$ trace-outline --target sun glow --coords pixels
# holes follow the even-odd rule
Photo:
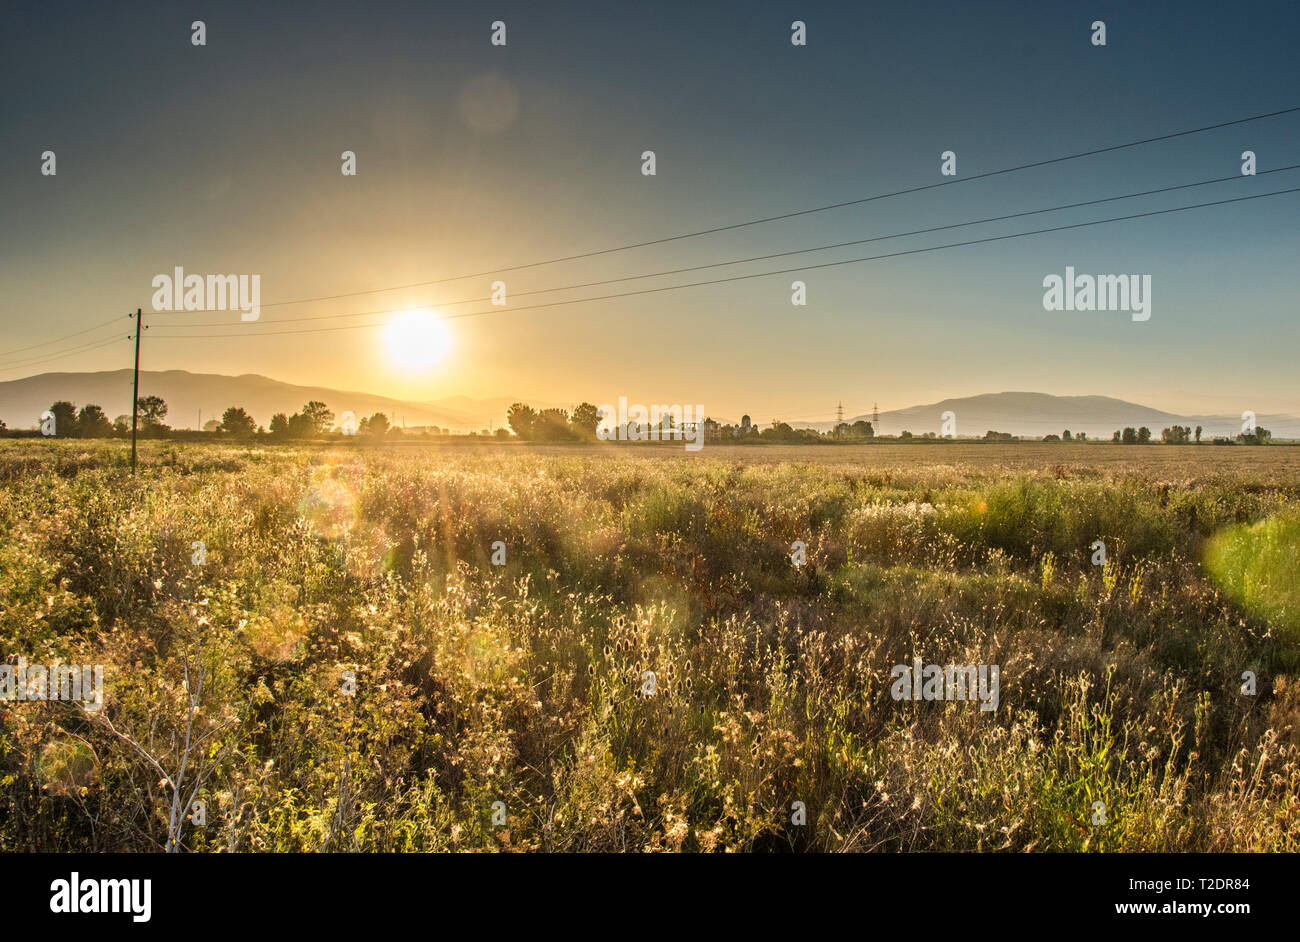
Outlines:
[[[425,309],[403,311],[385,328],[384,337],[388,357],[393,364],[407,372],[421,372],[431,370],[442,362],[451,348],[452,340],[451,332],[445,320],[432,311]]]

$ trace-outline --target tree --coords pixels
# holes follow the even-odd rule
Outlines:
[[[787,423],[777,420],[773,420],[771,428],[762,430],[759,434],[760,439],[775,441],[788,441],[795,437],[794,429]]]
[[[358,434],[378,439],[388,434],[390,430],[390,423],[388,418],[383,412],[378,412],[367,418],[363,418],[358,428]]]
[[[1122,440],[1124,444],[1135,444],[1138,440],[1138,433],[1133,427],[1126,427],[1123,431],[1123,435]]]
[[[859,420],[852,423],[851,430],[852,436],[856,438],[868,439],[874,437],[874,429],[871,423],[864,420]]]
[[[273,437],[280,438],[286,438],[289,434],[289,421],[284,413],[277,413],[272,416],[270,427],[270,433]]]
[[[308,433],[315,435],[324,435],[330,431],[335,415],[324,402],[312,400],[303,407],[302,414],[307,421]]]
[[[1198,445],[1201,441],[1203,429],[1201,425],[1197,425],[1195,429],[1195,440]]]
[[[1150,442],[1152,432],[1148,427],[1144,426],[1138,429],[1138,442],[1145,444]]]
[[[77,435],[77,415],[76,408],[73,403],[61,400],[53,403],[48,410],[54,415],[54,432],[56,437],[71,437]]]
[[[223,413],[220,426],[220,431],[238,438],[244,438],[251,437],[256,430],[256,424],[252,417],[242,408],[231,406]]]
[[[570,440],[573,436],[569,427],[569,417],[567,411],[559,408],[548,408],[537,413],[535,428],[535,434],[538,439],[549,442]]]
[[[290,438],[302,438],[307,437],[312,434],[312,422],[310,418],[302,413],[294,413],[287,421],[287,431]]]
[[[525,440],[532,440],[537,420],[537,413],[529,406],[519,401],[511,405],[507,412],[507,421],[516,436]]]
[[[138,413],[139,421],[146,429],[161,430],[168,429],[161,420],[167,415],[168,406],[160,396],[151,395],[138,399]]]
[[[1066,428],[1063,432],[1061,437],[1062,441],[1072,441],[1072,434],[1070,430]]]
[[[84,405],[78,415],[76,424],[79,435],[84,438],[100,438],[109,437],[113,432],[113,427],[100,406],[92,404]]]
[[[585,440],[591,440],[595,438],[600,419],[600,413],[596,406],[587,402],[583,402],[575,406],[569,421],[571,429],[578,438]]]

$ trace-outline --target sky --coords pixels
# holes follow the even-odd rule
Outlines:
[[[1255,151],[1259,172],[1300,162],[1300,112],[1108,153],[699,237],[513,271],[495,270],[781,215],[1300,106],[1300,8],[1293,3],[820,3],[396,3],[6,3],[0,41],[0,278],[8,302],[0,320],[0,381],[48,371],[113,370],[131,365],[130,310],[145,309],[141,368],[261,375],[415,400],[509,396],[548,402],[696,403],[715,414],[825,422],[842,402],[847,416],[1002,390],[1113,396],[1178,413],[1299,412],[1295,271],[1300,193],[939,251],[582,303],[584,297],[817,264],[1298,187],[1300,170],[1240,178],[1242,151]],[[249,324],[236,311],[154,312],[152,278],[180,266],[189,274],[258,274],[263,311]],[[1137,323],[1124,311],[1044,311],[1044,277],[1078,272],[1151,276],[1151,319]],[[532,292],[891,234],[1224,177],[1210,186],[827,251],[569,291]],[[385,325],[399,309],[449,314],[443,358],[422,363]],[[958,177],[940,176],[940,154],[955,151]],[[485,302],[496,279],[506,282],[506,306]],[[791,305],[793,280],[805,281],[807,305]],[[192,45],[192,20],[205,21],[206,46]],[[806,23],[806,46],[791,44],[792,21]],[[356,176],[341,174],[342,151],[356,153]],[[493,20],[506,23],[506,45],[491,44]],[[1106,46],[1091,43],[1093,21],[1106,23]],[[44,151],[56,153],[56,175],[41,174]],[[655,151],[656,175],[642,174],[645,150]]]

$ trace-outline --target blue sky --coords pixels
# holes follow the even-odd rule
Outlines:
[[[0,331],[0,380],[46,371],[129,366],[129,342],[33,364],[26,359],[131,330],[128,322],[32,352],[7,354],[149,304],[151,277],[165,271],[260,273],[263,302],[374,289],[641,241],[940,181],[939,153],[955,150],[960,177],[1300,105],[1300,12],[1294,4],[950,3],[581,4],[203,4],[200,12],[170,4],[9,4],[1,58],[0,273],[9,302]],[[486,295],[491,278],[265,310],[255,326],[231,314],[150,315],[143,366],[265,375],[409,398],[512,395],[547,400],[699,402],[716,413],[827,420],[840,400],[850,414],[1002,389],[1110,395],[1180,412],[1300,411],[1294,364],[1299,334],[1294,287],[1299,193],[1228,206],[731,284],[455,320],[452,356],[435,370],[404,374],[385,357],[380,328],[273,336],[275,319],[409,306],[460,312],[490,307],[439,303]],[[1110,154],[665,245],[502,275],[511,293],[873,236],[1237,174],[1242,150],[1255,150],[1260,171],[1300,162],[1300,112]],[[746,274],[1300,186],[1300,170],[1015,221],[683,276],[677,281]],[[1044,312],[1042,279],[1071,265],[1080,272],[1150,274],[1152,319],[1135,324],[1122,312]],[[208,46],[190,45],[190,20],[206,21]],[[58,176],[40,176],[40,152],[57,152]],[[789,304],[793,278],[807,282],[808,306]],[[342,150],[357,152],[357,177],[339,174]],[[807,22],[808,46],[790,45],[790,23]],[[494,19],[508,24],[505,48],[488,43]],[[655,150],[658,175],[642,177],[640,154]],[[1090,44],[1092,21],[1106,21],[1107,46]],[[382,322],[384,315],[322,323]]]

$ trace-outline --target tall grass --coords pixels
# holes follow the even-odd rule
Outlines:
[[[107,703],[98,717],[68,703],[0,703],[0,845],[9,850],[162,850],[171,838],[188,851],[403,850],[1298,850],[1300,845],[1300,761],[1294,471],[1224,474],[1207,461],[1173,483],[1139,463],[1036,470],[975,466],[736,461],[633,456],[611,449],[251,449],[157,445],[133,479],[112,446],[16,441],[0,448],[0,653],[38,663],[105,664]],[[968,702],[894,701],[890,668],[919,656],[927,663],[1000,664],[1000,709],[989,713]],[[206,808],[205,824],[170,812],[192,795]],[[793,541],[807,544],[807,565],[791,564]],[[1106,565],[1092,565],[1093,541],[1106,543]],[[1241,694],[1243,672],[1255,672],[1257,693]],[[206,544],[206,564],[191,563],[193,541]],[[505,543],[505,566],[492,565],[493,542]]]

